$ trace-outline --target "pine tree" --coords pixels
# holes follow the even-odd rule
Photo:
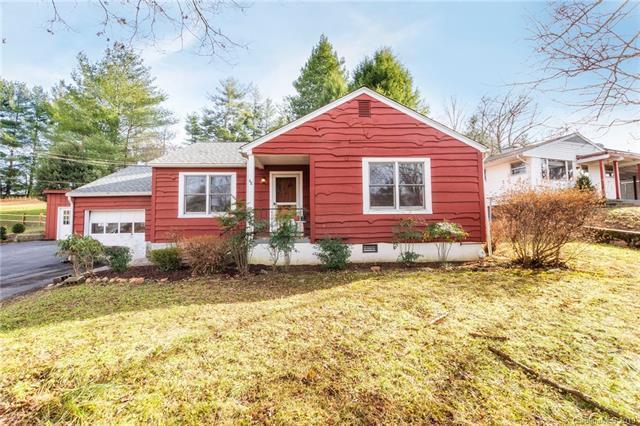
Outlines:
[[[228,78],[220,81],[215,95],[209,96],[211,105],[204,108],[201,114],[194,113],[187,115],[185,128],[189,143],[208,141],[251,141],[282,125],[283,121],[272,101],[268,99],[263,100],[258,90],[252,85],[243,85],[233,78]]]
[[[422,102],[419,91],[413,87],[413,78],[407,68],[403,65],[393,53],[390,48],[382,48],[377,50],[372,58],[366,57],[356,68],[353,74],[353,79],[350,86],[352,90],[365,86],[402,104],[426,114],[429,108]]]
[[[27,123],[30,106],[30,93],[28,87],[23,83],[0,80],[0,189],[5,196],[9,196],[24,192],[25,188],[24,173],[24,157],[23,152],[29,141],[29,137],[27,129]]]
[[[300,75],[293,83],[298,95],[288,97],[288,108],[293,119],[303,116],[346,94],[348,90],[346,71],[344,67],[344,59],[339,57],[326,36],[322,35],[319,42],[312,50],[310,57],[300,71]]]
[[[57,157],[49,156],[41,166],[37,174],[40,180],[54,182],[64,180],[55,176],[75,176],[71,182],[75,184],[87,183],[126,164],[148,159],[157,152],[158,136],[173,120],[172,114],[161,106],[167,97],[155,85],[149,69],[134,51],[120,46],[106,50],[103,59],[92,64],[84,54],[78,54],[78,67],[72,74],[72,81],[68,83],[62,82],[54,90],[51,112],[54,129],[51,135],[52,143],[51,152],[58,153]],[[77,173],[78,164],[75,160],[84,160],[89,167],[81,167],[82,173]],[[61,152],[70,158],[59,158]]]

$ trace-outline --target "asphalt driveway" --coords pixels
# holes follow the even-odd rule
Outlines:
[[[29,241],[31,242],[12,243],[0,245],[0,300],[5,299],[14,295],[46,286],[56,277],[71,272],[71,266],[66,263],[62,263],[60,258],[56,257],[57,245],[55,241]]]

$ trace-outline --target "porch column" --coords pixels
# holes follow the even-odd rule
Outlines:
[[[599,169],[600,177],[601,191],[604,198],[606,198],[605,176],[604,160],[599,160]]]
[[[614,176],[615,192],[616,199],[620,199],[621,198],[620,193],[620,181],[619,176],[618,161],[613,161]]]
[[[636,178],[638,182],[637,185],[637,187],[634,185],[634,189],[637,188],[636,190],[636,198],[637,200],[640,199],[640,163],[638,163],[637,166]]]
[[[246,201],[245,199],[247,209],[253,209],[255,205],[254,201],[255,187],[255,157],[253,154],[249,154],[247,158],[246,173]]]

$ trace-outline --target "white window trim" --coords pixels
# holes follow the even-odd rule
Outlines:
[[[519,161],[510,162],[510,175],[513,176],[525,175],[528,171],[528,166],[526,162],[522,160],[517,160]],[[524,171],[520,173],[514,173],[514,170],[520,170],[518,169],[523,169]],[[522,163],[522,165],[514,168],[513,165],[518,163]]]
[[[554,182],[570,181],[575,178],[576,173],[573,169],[575,162],[571,160],[567,160],[550,158],[541,158],[542,166],[546,172],[546,177],[542,177],[545,181],[556,181]],[[556,161],[563,161],[565,164],[565,173],[563,179],[553,179],[550,177],[549,168],[548,164],[549,160]],[[573,177],[569,178],[569,171],[571,168],[573,171]],[[542,176],[543,174],[542,167],[540,172]],[[569,168],[569,162],[572,165]]]
[[[363,214],[369,215],[390,214],[432,214],[432,194],[431,175],[430,158],[422,157],[362,157],[362,170]],[[393,208],[370,208],[369,180],[370,182],[369,164],[378,162],[411,162],[422,163],[424,168],[424,176],[423,176],[425,188],[424,194],[425,208],[408,208],[399,206],[399,189],[398,167],[394,167],[396,176],[394,188],[396,201],[398,206]]]
[[[236,183],[237,179],[236,172],[179,172],[179,183],[178,206],[178,218],[205,218],[218,217],[224,214],[223,212],[209,212],[209,196],[210,176],[231,176],[231,197],[232,195],[231,205],[232,209],[235,205],[237,187]],[[187,176],[206,176],[206,206],[207,212],[203,213],[189,213],[185,212],[184,198],[185,194],[185,182]]]

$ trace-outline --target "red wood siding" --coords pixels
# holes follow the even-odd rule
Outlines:
[[[149,226],[150,222],[151,196],[110,196],[106,197],[73,197],[73,232],[76,234],[84,234],[85,224],[85,211],[98,210],[102,211],[115,210],[145,210],[145,240],[149,241],[150,235],[150,231]]]
[[[57,236],[58,210],[59,207],[65,207],[70,205],[66,194],[67,190],[45,190],[44,192],[46,196],[47,204],[46,209],[45,232],[45,239],[50,240],[55,240]]]
[[[432,221],[447,220],[458,223],[471,235],[469,241],[484,241],[485,237],[482,154],[474,148],[366,95],[362,95],[323,114],[253,149],[253,154],[309,154],[311,159],[312,193],[311,215],[313,220],[312,229],[315,238],[334,236],[344,237],[351,243],[392,241],[392,229],[403,216]],[[362,203],[362,157],[403,157],[431,157],[433,215],[364,215]],[[358,117],[358,100],[371,99],[371,117]]]
[[[151,242],[171,242],[175,236],[186,237],[201,235],[219,235],[221,231],[218,220],[214,218],[178,218],[179,172],[235,172],[237,185],[236,192],[238,200],[246,200],[246,168],[188,168],[184,169],[176,168],[154,168],[152,172],[152,195],[150,218],[150,224],[147,228]]]

